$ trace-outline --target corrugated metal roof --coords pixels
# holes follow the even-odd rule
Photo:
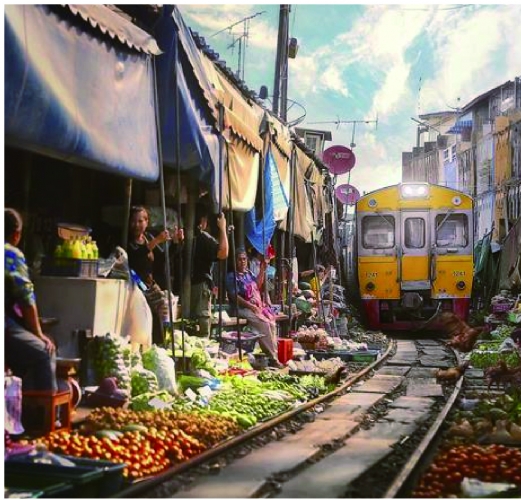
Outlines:
[[[93,5],[65,4],[63,6],[68,8],[74,15],[79,16],[93,27],[100,30],[103,34],[107,34],[112,38],[117,39],[122,43],[135,50],[154,55],[158,55],[162,53],[157,44],[155,39],[149,34],[138,27],[121,16],[102,5]]]
[[[494,88],[487,91],[475,98],[467,104],[462,108],[462,111],[467,111],[471,109],[474,105],[487,98],[505,86],[513,83],[513,82],[509,80]]]

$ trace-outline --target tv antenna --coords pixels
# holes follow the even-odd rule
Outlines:
[[[352,124],[352,137],[350,146],[352,150],[356,145],[355,141],[356,125],[359,124],[366,124],[375,123],[375,130],[377,130],[378,120],[378,115],[375,120],[340,120],[339,118],[335,121],[312,122],[309,124],[335,124],[338,129],[341,124]]]
[[[226,49],[234,49],[237,44],[238,46],[238,62],[236,74],[237,78],[244,81],[245,56],[246,52],[247,43],[249,36],[249,26],[250,20],[265,13],[267,11],[261,11],[240,20],[226,27],[209,36],[213,37],[227,30],[233,37],[233,42]],[[231,30],[242,22],[243,28],[242,32],[238,35]]]

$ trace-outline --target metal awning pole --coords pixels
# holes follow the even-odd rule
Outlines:
[[[179,94],[178,71],[178,52],[179,48],[178,39],[178,29],[176,24],[173,41],[174,45],[174,89],[175,123],[176,127],[175,150],[177,178],[178,204],[178,221],[180,222],[181,213],[180,210],[180,198],[181,194],[180,177],[180,135],[179,133],[180,127]],[[167,290],[167,299],[169,319],[169,323],[172,330],[171,342],[172,354],[172,358],[175,359],[174,335],[174,329],[173,314],[171,296],[171,277],[170,254],[170,243],[167,239],[165,243],[165,267]],[[162,158],[161,141],[161,129],[159,115],[160,114],[156,113],[158,140],[158,148],[160,160],[160,187],[164,229],[167,229],[166,212],[166,196],[164,182],[164,167]],[[181,322],[182,334],[182,372],[186,373],[185,356],[184,322]],[[159,109],[157,91],[157,70],[154,58],[153,62],[155,82],[154,89],[154,94],[156,105],[156,109]],[[178,272],[182,273],[182,251],[178,263]],[[179,299],[182,303],[182,287],[180,287],[180,294]]]
[[[289,257],[287,261],[288,263],[288,277],[287,281],[288,285],[288,315],[290,319],[290,330],[291,328],[292,305],[293,299],[293,265],[294,243],[294,227],[296,192],[296,167],[297,169],[295,146],[293,146],[290,158],[290,202],[289,225],[288,229],[289,235],[289,240],[288,251]]]
[[[157,88],[157,68],[155,63],[155,59],[153,59],[154,77],[154,96],[156,108],[156,122],[157,136],[159,167],[160,192],[162,209],[163,223],[163,230],[167,230],[166,209],[164,177],[164,169],[161,145],[161,127],[159,113],[159,106]],[[169,247],[169,243],[168,239],[165,243],[165,263],[166,281],[168,297],[168,306],[170,323],[173,328],[173,317],[170,297],[171,295],[170,270]],[[172,351],[172,356],[175,354]],[[172,336],[172,343],[173,341],[173,334]]]
[[[218,122],[219,134],[218,138],[219,142],[219,168],[218,189],[219,187],[218,196],[218,216],[223,212],[223,182],[224,160],[223,134],[224,132],[224,105],[220,101],[218,104]],[[224,301],[225,276],[226,266],[226,260],[219,260],[219,265],[218,269],[219,273],[219,298],[218,339],[220,343],[222,339],[223,320],[222,315],[222,309]]]

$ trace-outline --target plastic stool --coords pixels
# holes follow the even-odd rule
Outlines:
[[[40,430],[45,434],[57,431],[69,431],[71,426],[71,395],[69,390],[63,391],[41,391],[30,390],[26,391],[22,391],[22,401],[24,405],[31,406],[38,406],[43,407],[44,411],[43,426]],[[59,418],[61,425],[58,429],[56,426],[57,416],[57,407],[62,407]]]
[[[293,358],[293,339],[278,339],[278,358],[279,362],[285,364]]]

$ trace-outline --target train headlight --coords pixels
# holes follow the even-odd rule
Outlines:
[[[463,281],[459,281],[458,283],[457,281],[456,288],[461,291],[466,289],[466,283]]]
[[[410,183],[406,183],[401,185],[401,197],[406,199],[419,198],[428,198],[429,194],[429,188],[427,184],[423,183],[419,184]]]
[[[375,290],[376,286],[373,282],[368,282],[365,287],[367,291],[371,292]]]

